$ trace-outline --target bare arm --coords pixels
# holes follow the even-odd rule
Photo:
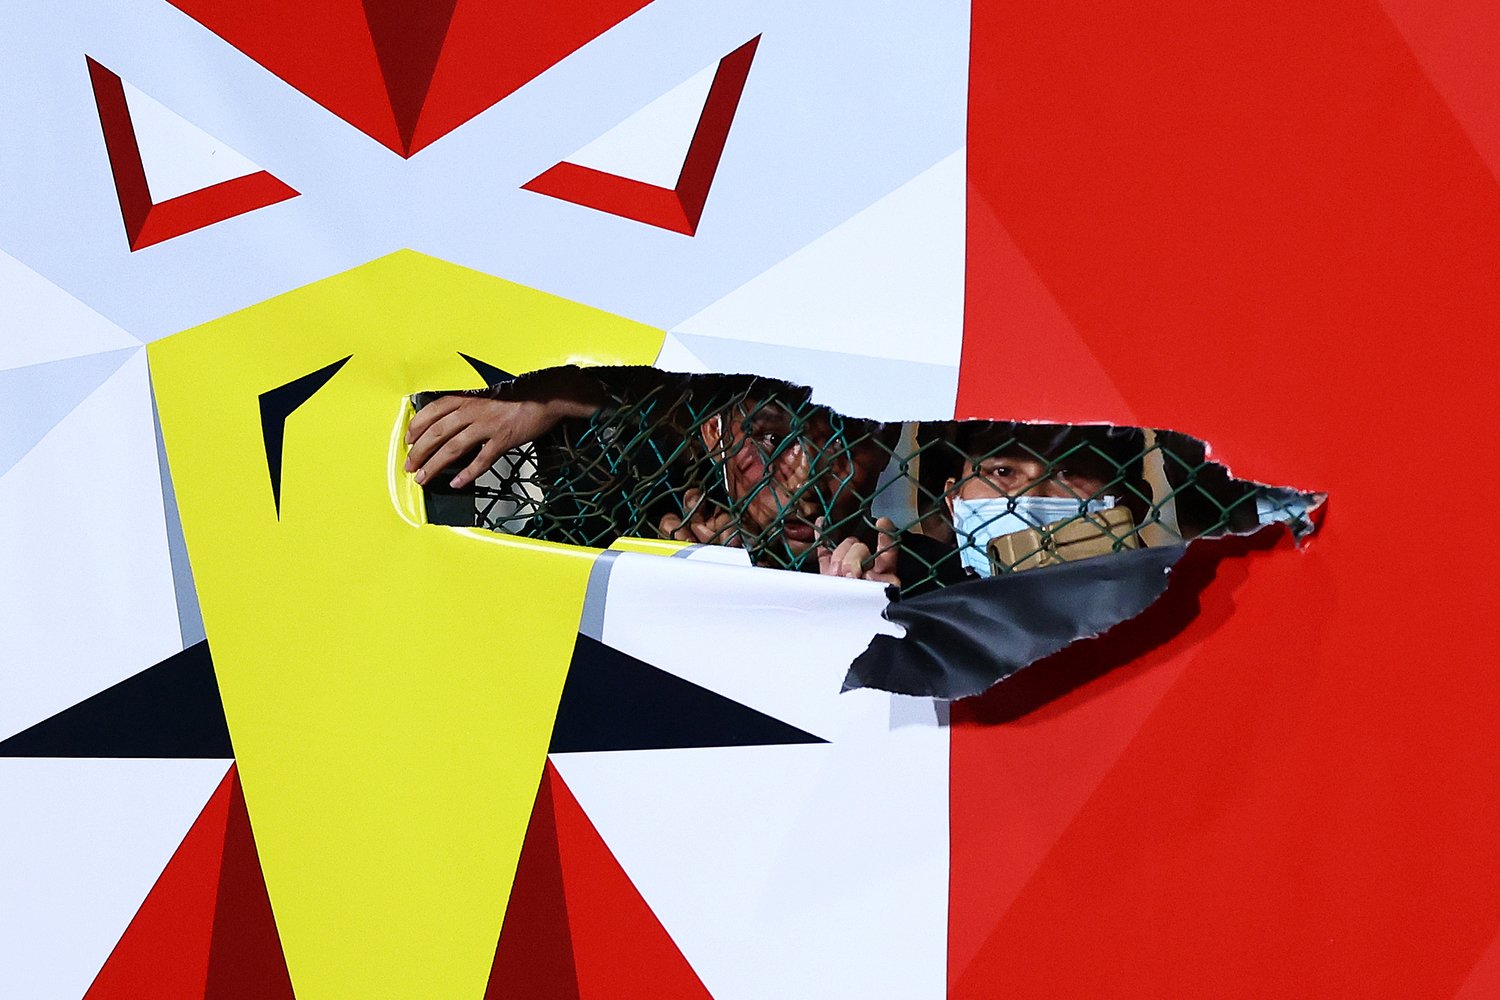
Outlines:
[[[605,392],[599,383],[578,368],[560,368],[498,386],[488,395],[453,395],[441,397],[421,409],[412,419],[405,439],[410,447],[405,469],[414,473],[417,484],[424,484],[478,446],[478,454],[449,484],[457,490],[467,486],[489,469],[502,453],[543,436],[565,418],[590,417],[605,404]]]

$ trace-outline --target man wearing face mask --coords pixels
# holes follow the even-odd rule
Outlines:
[[[922,449],[922,463],[937,466],[961,455],[943,484],[940,504],[952,533],[934,531],[935,524],[900,532],[886,519],[879,521],[879,543],[873,546],[858,538],[845,539],[835,550],[819,552],[823,573],[869,579],[899,586],[903,596],[913,596],[964,581],[994,575],[990,543],[998,538],[1010,556],[1002,560],[1002,570],[1027,569],[1140,545],[1135,530],[1148,512],[1150,491],[1143,478],[1144,435],[1138,429],[974,421],[947,425],[929,425],[936,434]]]
[[[960,475],[946,480],[944,496],[954,526],[958,560],[969,575],[992,576],[991,542],[1003,540],[998,548],[1033,557],[1017,566],[1043,564],[1040,549],[1053,540],[1082,538],[1078,551],[1087,554],[1140,545],[1134,528],[1144,521],[1150,493],[1142,477],[1144,438],[1142,432],[1132,428],[1043,425],[1012,423],[959,424],[955,443],[964,456]]]

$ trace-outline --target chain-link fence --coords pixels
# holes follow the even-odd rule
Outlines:
[[[813,403],[807,389],[751,376],[681,376],[644,369],[586,369],[605,390],[592,416],[569,419],[507,453],[467,490],[428,489],[430,519],[599,548],[627,535],[744,547],[756,565],[861,576],[899,585],[904,593],[1141,547],[1180,543],[1194,537],[1248,532],[1267,522],[1286,522],[1298,536],[1312,529],[1308,517],[1320,496],[1237,481],[1206,457],[1203,443],[1179,433],[1131,428],[978,421],[889,424],[850,418]]]

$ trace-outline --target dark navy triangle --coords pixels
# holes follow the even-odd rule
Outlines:
[[[226,759],[234,757],[208,646],[205,640],[1,742],[0,757],[106,757],[113,758]]]
[[[458,351],[463,359],[486,381],[487,386],[492,386],[498,383],[511,381],[516,377],[497,367]]]
[[[823,739],[683,679],[579,633],[548,751],[554,753],[825,743]]]
[[[285,384],[260,394],[259,399],[263,441],[276,511],[279,520],[279,510],[285,423],[290,414],[305,403],[335,375],[353,356],[349,356]]]

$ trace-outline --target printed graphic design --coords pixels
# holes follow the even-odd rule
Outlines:
[[[1149,9],[1007,4],[656,0],[511,5],[465,0],[79,0],[0,13],[0,926],[0,996],[39,1000],[429,1000],[1323,996],[1478,999],[1500,994],[1494,563],[1491,374],[1499,368],[1500,18],[1478,0],[1362,0],[1240,9],[1168,0]],[[736,396],[663,396],[694,375]]]

